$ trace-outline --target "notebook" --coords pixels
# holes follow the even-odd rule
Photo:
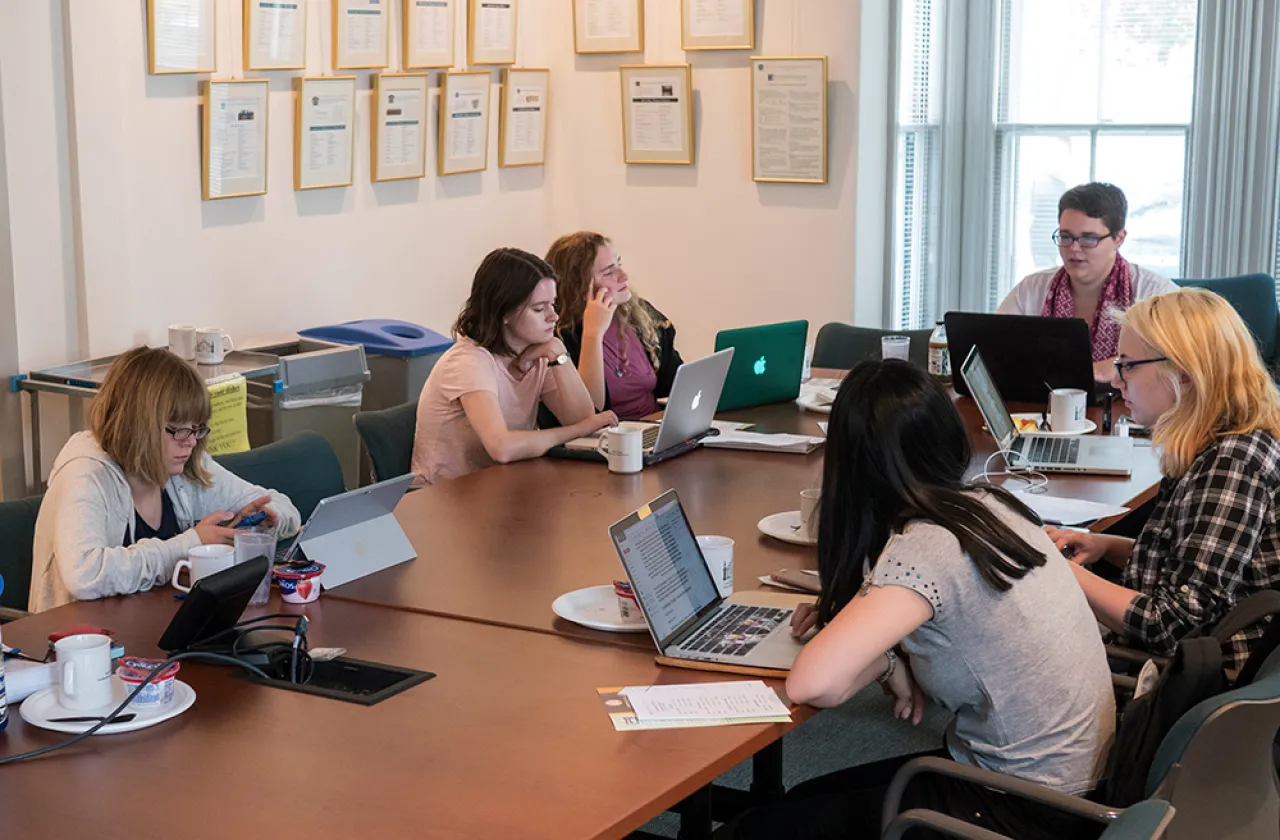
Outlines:
[[[719,404],[718,411],[726,411],[791,400],[799,396],[808,327],[808,321],[802,320],[722,331],[717,334],[715,345],[717,351],[727,348],[735,349],[734,363],[730,368]]]

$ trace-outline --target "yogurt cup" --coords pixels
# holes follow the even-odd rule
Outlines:
[[[130,708],[139,709],[156,708],[172,702],[176,675],[181,667],[179,662],[171,662],[156,675],[131,701]],[[122,657],[116,671],[116,675],[124,685],[127,694],[131,694],[144,682],[155,667],[164,664],[164,660],[156,660],[137,657]]]
[[[302,604],[313,602],[319,597],[321,588],[321,577],[325,568],[323,564],[313,563],[304,567],[297,567],[290,565],[283,565],[275,567],[274,574],[280,588],[282,600],[287,603]]]

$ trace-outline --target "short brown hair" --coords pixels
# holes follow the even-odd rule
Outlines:
[[[138,346],[126,352],[114,361],[91,408],[90,428],[100,446],[127,474],[164,487],[170,477],[165,455],[165,425],[184,423],[207,425],[212,415],[207,385],[192,367],[166,350]],[[184,468],[182,475],[205,486],[210,486],[211,476],[201,465],[206,441],[198,440]]]
[[[545,261],[535,255],[516,248],[500,248],[489,253],[479,266],[474,277],[470,295],[453,328],[454,335],[466,337],[495,355],[513,356],[514,352],[507,342],[503,330],[504,320],[526,303],[540,281],[548,278],[557,280],[555,270]]]

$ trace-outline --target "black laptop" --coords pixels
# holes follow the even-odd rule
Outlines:
[[[962,312],[948,312],[944,317],[951,360],[964,360],[977,347],[1000,394],[1009,402],[1047,402],[1050,388],[1078,388],[1088,393],[1090,404],[1096,404],[1092,349],[1088,325],[1083,319]],[[957,376],[953,381],[956,392],[964,396],[971,396],[969,388],[963,377]]]

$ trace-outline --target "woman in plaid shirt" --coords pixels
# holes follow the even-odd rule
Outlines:
[[[1153,444],[1161,448],[1162,479],[1154,511],[1137,540],[1047,528],[1058,547],[1074,561],[1073,570],[1098,620],[1137,646],[1157,654],[1172,655],[1177,642],[1198,626],[1216,624],[1232,607],[1256,591],[1280,587],[1280,438],[1280,395],[1261,360],[1253,338],[1230,304],[1211,292],[1190,288],[1139,302],[1118,317],[1122,325],[1112,385],[1120,391],[1135,422],[1153,428]],[[1256,624],[1231,639],[1233,666],[1241,667],[1264,628]],[[1122,586],[1109,582],[1084,568],[1104,555],[1124,565]]]

